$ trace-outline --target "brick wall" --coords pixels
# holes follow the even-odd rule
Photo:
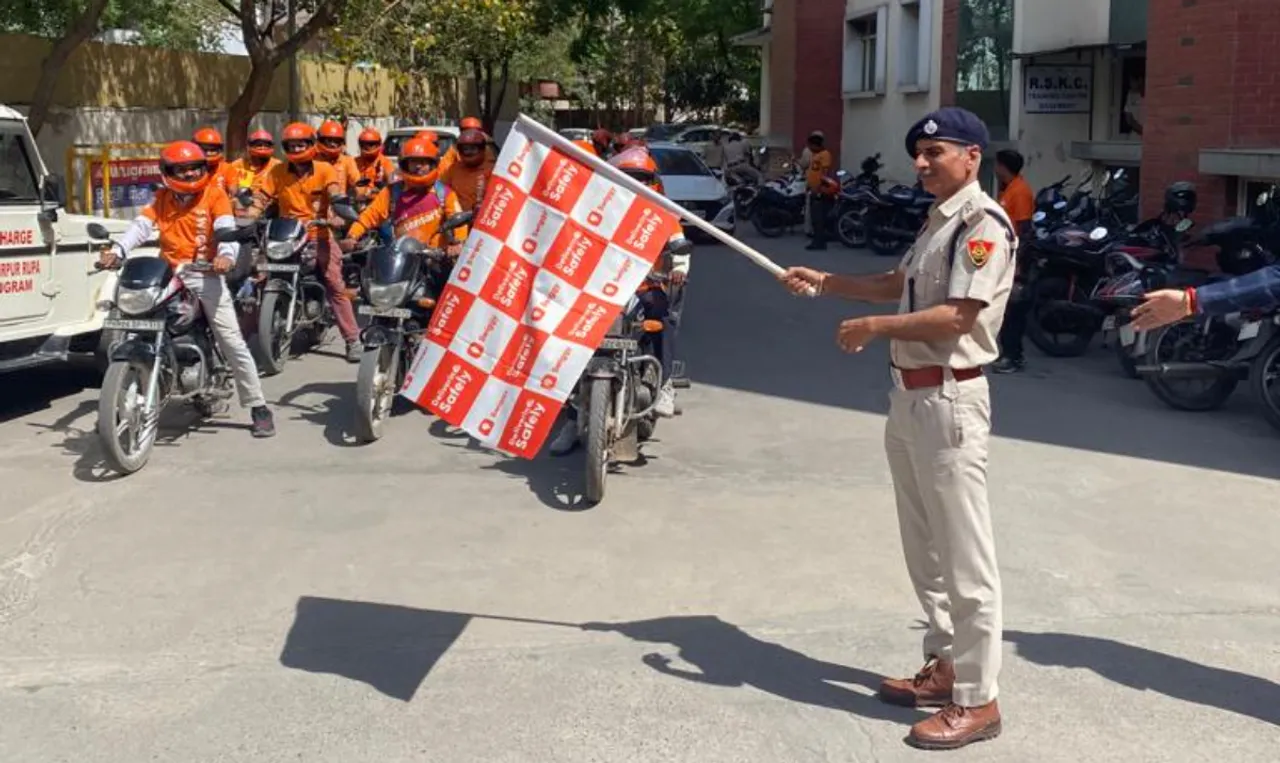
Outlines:
[[[792,140],[795,151],[802,150],[809,133],[817,128],[825,133],[827,147],[835,157],[839,157],[843,115],[842,86],[845,0],[793,0],[795,7],[796,30],[795,79],[786,86],[795,93]]]
[[[1206,148],[1280,146],[1280,101],[1274,56],[1280,39],[1280,3],[1275,0],[1152,0],[1149,7],[1147,77],[1144,110],[1142,205],[1144,216],[1158,212],[1166,185],[1177,180],[1191,180],[1197,183],[1200,201],[1197,218],[1200,223],[1236,214],[1235,186],[1228,178],[1198,174],[1199,149]]]
[[[941,42],[940,105],[943,106],[955,106],[956,95],[958,43],[961,0],[943,0],[943,9]]]

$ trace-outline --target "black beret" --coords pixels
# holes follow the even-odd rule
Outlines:
[[[905,144],[908,154],[915,158],[917,141],[924,138],[957,143],[964,145],[976,145],[984,151],[989,143],[989,131],[984,122],[975,114],[965,109],[956,107],[945,107],[927,115],[910,128],[907,134]]]

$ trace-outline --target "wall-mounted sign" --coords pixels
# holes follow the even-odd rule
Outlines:
[[[1092,98],[1092,68],[1088,66],[1069,66],[1035,65],[1024,67],[1024,112],[1032,114],[1089,114]]]

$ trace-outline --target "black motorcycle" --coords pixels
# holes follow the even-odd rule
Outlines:
[[[293,352],[296,338],[305,331],[309,346],[319,345],[329,328],[336,324],[318,262],[316,243],[308,235],[312,227],[330,228],[328,221],[316,220],[305,223],[295,219],[274,218],[261,225],[245,226],[217,233],[218,240],[243,242],[256,239],[256,248],[261,255],[255,269],[260,276],[253,280],[257,309],[257,328],[251,342],[260,371],[267,376],[280,373]],[[342,220],[353,221],[359,216],[346,201],[333,203],[333,210]],[[343,277],[351,294],[359,277],[351,272],[351,264],[344,261]]]
[[[368,252],[361,277],[363,301],[357,308],[357,314],[368,316],[369,320],[360,337],[364,347],[357,376],[355,434],[359,441],[368,443],[379,439],[420,344],[422,333],[428,325],[436,302],[448,281],[451,268],[444,250],[426,247],[415,238],[402,237],[392,242],[385,242]],[[442,233],[448,234],[471,221],[472,212],[462,212],[447,219],[442,226]]]
[[[803,177],[797,167],[790,166],[782,177],[768,182],[758,188],[754,198],[749,204],[750,218],[758,232],[764,237],[775,238],[804,223],[806,195]]]
[[[868,243],[865,217],[871,205],[871,199],[879,193],[882,182],[878,172],[882,169],[881,154],[878,153],[863,160],[859,174],[842,183],[842,187],[834,213],[835,221],[833,227],[838,237],[845,246],[857,249],[866,248]]]
[[[116,333],[120,340],[114,345],[100,391],[97,428],[107,460],[116,471],[127,474],[141,470],[148,462],[157,437],[160,417],[165,405],[175,401],[188,401],[204,417],[211,417],[223,409],[234,392],[231,366],[221,354],[197,295],[186,288],[182,276],[212,271],[211,262],[191,262],[176,269],[165,259],[154,256],[133,256],[122,262],[111,316],[104,323],[104,329]],[[95,245],[113,245],[109,232],[99,223],[90,223],[86,231]]]
[[[901,258],[918,236],[926,221],[929,210],[936,198],[918,184],[914,187],[898,185],[883,191],[864,186],[854,189],[852,193],[865,208],[861,222],[867,245],[876,255]]]
[[[662,367],[654,352],[653,339],[666,328],[661,321],[645,320],[639,300],[634,294],[610,327],[578,383],[575,398],[578,414],[576,421],[586,454],[585,499],[593,505],[604,498],[607,473],[612,463],[637,461],[641,443],[651,438],[657,425],[657,416],[653,411],[661,385]],[[668,285],[674,255],[690,254],[693,246],[686,240],[668,246],[646,278],[654,287]]]

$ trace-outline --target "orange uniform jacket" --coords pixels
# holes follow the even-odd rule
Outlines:
[[[218,245],[214,235],[214,221],[220,217],[232,215],[231,204],[225,192],[212,182],[199,194],[182,203],[173,192],[163,188],[157,191],[154,201],[139,213],[154,225],[159,234],[160,255],[173,266],[196,260],[213,260]]]
[[[440,174],[440,180],[450,187],[457,195],[463,211],[469,211],[474,210],[482,199],[494,167],[493,163],[487,162],[479,167],[471,168],[460,162],[455,162]]]
[[[456,194],[448,186],[443,186],[445,199],[440,199],[436,192],[438,185],[433,184],[422,188],[403,186],[397,203],[392,210],[392,187],[385,188],[378,193],[356,222],[352,224],[347,235],[353,239],[357,239],[387,222],[391,222],[394,237],[411,236],[429,247],[443,248],[446,242],[441,240],[440,229],[442,222],[450,216],[462,211]],[[467,236],[467,228],[463,226],[453,231],[457,241],[461,241]]]

